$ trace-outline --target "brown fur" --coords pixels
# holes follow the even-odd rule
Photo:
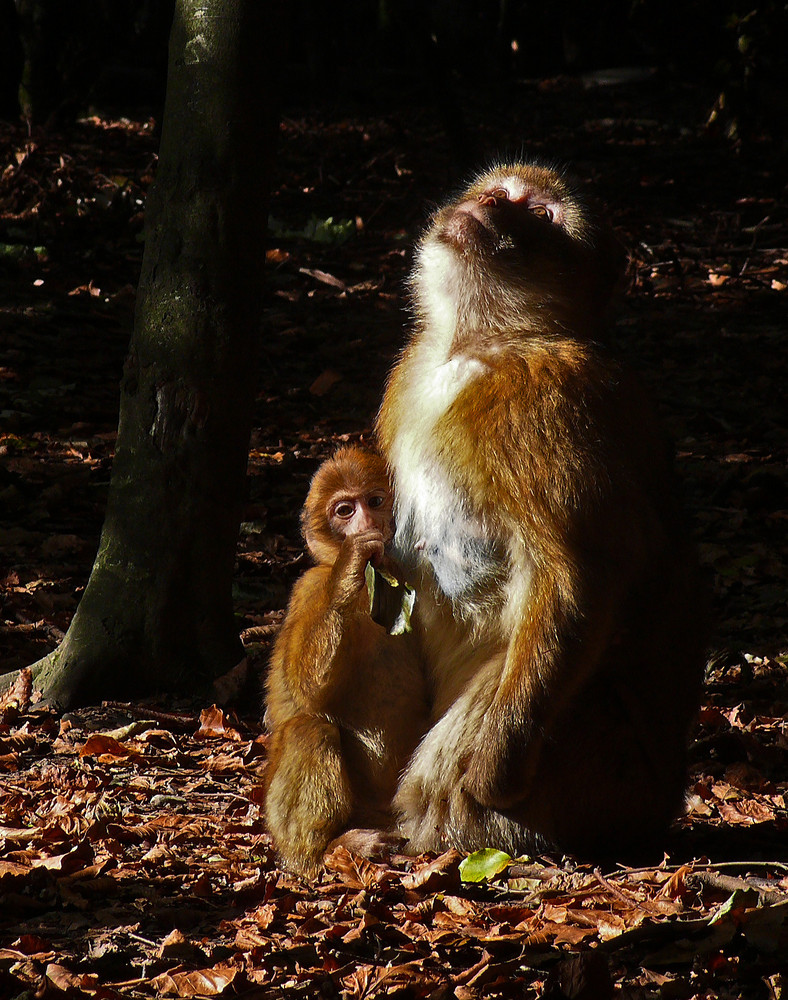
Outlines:
[[[424,683],[412,635],[392,636],[371,619],[364,572],[370,558],[379,559],[391,536],[392,498],[385,465],[379,456],[348,447],[320,467],[313,480],[301,519],[309,550],[319,563],[297,581],[273,652],[266,688],[266,722],[271,732],[266,811],[268,826],[287,867],[310,875],[317,871],[326,845],[348,827],[389,827],[392,797],[402,768],[426,727],[427,709]],[[339,499],[357,500],[375,493],[385,495],[384,503],[372,513],[376,526],[356,534],[342,535],[343,528],[332,512]]]
[[[622,251],[560,174],[527,164],[509,164],[482,176],[459,200],[438,211],[420,246],[413,282],[417,327],[388,383],[377,429],[381,447],[392,468],[397,504],[397,552],[416,577],[418,631],[434,691],[433,723],[403,776],[396,802],[412,850],[496,846],[516,854],[549,844],[565,849],[606,855],[658,836],[682,802],[687,729],[696,709],[702,668],[702,627],[694,558],[674,506],[669,452],[641,390],[597,342]],[[534,214],[534,206],[547,206],[553,222]],[[433,506],[421,501],[426,488]]]

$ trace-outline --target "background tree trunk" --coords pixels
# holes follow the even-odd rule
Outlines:
[[[274,36],[270,5],[253,0],[178,0],[171,36],[167,94],[158,171],[146,210],[146,239],[133,336],[122,379],[118,438],[106,516],[98,553],[84,596],[61,647],[33,666],[36,685],[58,707],[155,690],[176,690],[221,674],[242,659],[242,649],[233,618],[231,586],[256,382],[269,169],[276,122],[270,88],[277,78],[265,40]]]

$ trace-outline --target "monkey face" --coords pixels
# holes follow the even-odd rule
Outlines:
[[[313,478],[301,518],[303,532],[309,550],[318,563],[333,565],[343,540],[370,530],[380,531],[385,545],[391,541],[394,532],[393,515],[393,496],[386,463],[380,456],[355,447],[347,447],[339,450],[333,457],[322,464]]]
[[[393,499],[389,489],[377,488],[365,493],[357,488],[353,490],[344,490],[330,498],[327,507],[327,520],[333,534],[340,539],[351,537],[373,529],[382,533],[384,544],[390,542],[393,536]]]
[[[461,253],[491,257],[517,251],[522,255],[532,248],[542,253],[564,247],[564,253],[581,250],[593,235],[593,227],[588,220],[588,214],[571,188],[560,176],[535,166],[518,165],[514,167],[501,166],[478,178],[458,201],[441,209],[434,219],[434,232],[438,238]]]
[[[572,184],[563,175],[531,163],[499,166],[479,177],[458,199],[438,210],[422,242],[413,285],[417,303],[431,311],[423,290],[440,289],[440,296],[454,316],[483,317],[486,328],[512,329],[520,325],[518,318],[539,315],[542,326],[548,328],[552,319],[559,327],[572,320],[571,312],[600,314],[619,274],[622,260],[621,249],[584,203]]]

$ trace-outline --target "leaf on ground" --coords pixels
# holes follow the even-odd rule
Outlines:
[[[20,671],[18,676],[11,686],[0,694],[0,720],[9,723],[15,720],[19,715],[27,712],[30,706],[32,693],[32,673],[29,667],[25,667]]]
[[[224,711],[214,704],[209,708],[204,709],[200,714],[200,726],[195,736],[199,739],[209,739],[219,737],[241,742],[242,738],[240,733],[229,721]]]
[[[79,756],[83,758],[88,757],[95,757],[102,763],[112,763],[129,758],[133,760],[142,759],[142,755],[137,751],[127,746],[111,736],[99,733],[90,735],[86,741],[79,749]]]
[[[240,970],[229,966],[215,966],[214,968],[189,971],[171,971],[152,978],[150,984],[160,996],[193,997],[211,997],[221,995],[234,981],[239,976]]]
[[[459,871],[462,854],[454,849],[450,849],[433,860],[421,864],[410,874],[403,876],[402,881],[403,888],[432,892],[442,891],[447,889],[456,888],[460,882]]]
[[[100,984],[100,978],[97,974],[75,973],[58,963],[51,963],[46,966],[45,974],[46,979],[58,989],[71,996],[75,990],[82,994],[84,990],[93,993]]]
[[[489,881],[507,869],[512,861],[511,856],[501,851],[490,848],[486,848],[471,854],[460,863],[459,869],[462,882],[474,882]]]
[[[73,849],[62,854],[35,860],[32,865],[33,868],[41,868],[65,874],[72,874],[85,868],[94,861],[94,852],[92,846],[87,840],[83,840]]]
[[[391,870],[383,865],[379,865],[339,845],[326,855],[324,859],[326,869],[339,875],[343,883],[352,888],[378,888],[387,884],[391,878]]]
[[[310,394],[320,397],[326,395],[336,383],[340,381],[343,376],[337,371],[330,369],[326,369],[313,381],[309,388]]]

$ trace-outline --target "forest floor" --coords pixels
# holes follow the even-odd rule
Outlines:
[[[248,654],[247,686],[234,702],[229,682],[197,700],[97,705],[59,718],[32,703],[21,686],[0,718],[0,997],[284,996],[494,998],[778,998],[786,995],[788,940],[788,684],[788,411],[788,214],[785,161],[765,139],[740,151],[702,127],[714,92],[657,79],[636,85],[587,88],[577,79],[516,84],[494,108],[471,96],[464,105],[474,146],[487,151],[518,149],[567,162],[603,203],[632,256],[613,332],[616,349],[650,386],[676,444],[680,479],[714,601],[712,652],[700,718],[693,737],[688,805],[660,856],[640,867],[600,869],[568,857],[521,858],[480,882],[463,881],[457,853],[371,865],[339,849],[318,881],[308,883],[280,871],[262,823],[261,805],[266,739],[260,726],[259,679],[292,582],[305,566],[297,518],[311,472],[340,441],[368,439],[385,377],[404,339],[403,287],[413,242],[431,207],[457,180],[440,120],[431,106],[315,113],[291,110],[282,123],[272,204],[260,388],[249,462],[249,497],[238,548],[235,603]],[[116,432],[119,376],[132,325],[146,191],[155,169],[157,141],[151,119],[96,116],[54,133],[0,126],[0,673],[29,665],[57,645],[86,584],[101,529]]]

